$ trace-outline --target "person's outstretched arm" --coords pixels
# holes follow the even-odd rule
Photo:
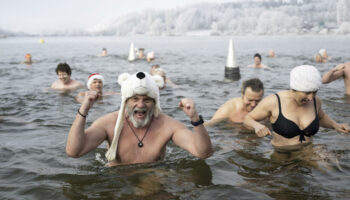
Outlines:
[[[172,122],[174,127],[174,132],[172,138],[175,144],[182,148],[186,150],[195,156],[203,159],[207,158],[211,156],[213,152],[211,141],[207,131],[203,124],[198,125],[193,127],[193,132],[188,129],[181,123],[175,120]],[[196,110],[194,103],[191,99],[181,99],[179,106],[185,113],[189,117],[192,122],[199,122],[200,118]]]
[[[274,96],[275,95],[270,95],[262,100],[252,111],[245,116],[243,123],[248,129],[254,129],[255,132],[257,136],[262,137],[266,136],[267,135],[272,135],[270,130],[264,125],[259,122],[265,119],[270,117],[272,112],[272,107],[277,101]]]
[[[345,64],[340,64],[338,65],[324,74],[322,78],[322,83],[325,84],[329,83],[343,76],[344,76],[344,72]]]
[[[104,128],[101,124],[103,120],[98,120],[92,124],[92,126],[85,130],[86,117],[87,117],[89,109],[91,108],[98,97],[97,92],[93,91],[89,91],[85,93],[85,97],[83,102],[81,106],[78,110],[74,121],[72,125],[69,133],[67,139],[66,148],[66,152],[68,156],[76,158],[81,156],[96,148],[99,145],[107,138],[107,134]]]

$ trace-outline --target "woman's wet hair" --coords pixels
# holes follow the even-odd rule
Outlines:
[[[66,63],[59,63],[56,68],[56,73],[57,75],[59,71],[64,72],[65,72],[69,75],[71,75],[72,71],[71,73],[71,69],[70,66]]]
[[[255,92],[259,92],[263,90],[264,88],[263,84],[261,80],[257,78],[252,78],[254,79],[249,79],[244,81],[242,84],[242,93],[243,95],[248,87],[249,87]]]

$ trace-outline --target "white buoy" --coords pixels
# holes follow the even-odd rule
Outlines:
[[[136,58],[135,53],[134,44],[132,43],[131,42],[130,46],[128,60],[130,62],[135,61]]]
[[[233,41],[232,38],[229,42],[229,44],[227,60],[225,68],[225,78],[231,80],[239,80],[240,78],[240,71],[236,61],[236,59],[233,45]]]

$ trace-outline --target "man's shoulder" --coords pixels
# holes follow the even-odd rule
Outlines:
[[[72,86],[76,86],[74,87],[78,86],[82,86],[82,83],[78,82],[80,81],[74,80],[71,79],[71,83],[69,84]]]
[[[114,111],[116,112],[111,112],[104,115],[97,119],[95,122],[100,123],[107,123],[111,122],[116,121],[118,115],[118,111]]]
[[[59,80],[55,80],[52,84],[51,86],[54,87],[58,85],[59,85],[60,81],[59,83]]]
[[[232,98],[224,103],[222,106],[225,107],[236,107],[238,103],[239,104],[242,100],[241,97],[236,97]]]

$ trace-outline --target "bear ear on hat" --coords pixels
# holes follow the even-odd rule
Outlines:
[[[118,76],[118,81],[119,85],[122,85],[130,76],[130,74],[128,73],[123,73]]]
[[[161,76],[157,75],[153,75],[152,77],[156,84],[159,88],[163,88],[164,86],[164,80]]]

